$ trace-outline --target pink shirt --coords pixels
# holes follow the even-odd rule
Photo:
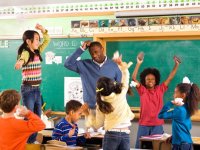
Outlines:
[[[156,126],[164,124],[164,123],[163,119],[159,119],[158,116],[159,113],[163,106],[163,96],[168,87],[163,83],[161,84],[155,87],[155,88],[151,90],[148,89],[142,85],[141,84],[139,88],[137,88],[140,98],[140,103],[141,107],[140,114],[139,124],[141,125],[148,126]]]

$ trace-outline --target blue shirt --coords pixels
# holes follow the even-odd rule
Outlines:
[[[116,63],[109,59],[107,59],[101,67],[98,64],[94,63],[92,59],[79,60],[78,62],[77,58],[84,52],[82,49],[78,48],[73,54],[66,59],[64,66],[70,70],[77,72],[80,75],[82,83],[83,91],[83,98],[84,102],[88,103],[89,107],[93,109],[95,108],[96,102],[96,83],[99,78],[103,76],[113,79],[114,81],[121,82],[121,72]]]
[[[161,119],[172,119],[172,144],[176,144],[179,145],[182,143],[192,143],[192,141],[190,131],[192,126],[189,112],[185,103],[183,106],[177,106],[172,110],[169,109],[174,105],[170,102],[169,102],[165,104],[158,116]]]
[[[57,140],[62,141],[67,143],[65,144],[72,146],[76,146],[78,144],[80,145],[84,143],[87,140],[82,136],[78,137],[77,134],[78,136],[78,128],[77,124],[74,124],[76,127],[74,135],[71,136],[73,137],[69,137],[68,135],[69,131],[73,128],[71,124],[64,119],[66,118],[63,118],[55,127],[52,134],[52,138],[53,140]]]

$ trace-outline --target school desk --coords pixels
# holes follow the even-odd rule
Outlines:
[[[53,132],[53,130],[44,130],[37,132],[40,133],[44,136],[47,137],[51,137]]]
[[[140,138],[140,148],[145,149],[161,150],[171,150],[171,143],[167,143],[167,141],[166,143],[167,137],[156,138],[156,137],[154,138],[149,136],[149,138]]]
[[[87,147],[91,147],[102,148],[103,141],[104,135],[100,134],[98,135],[93,136],[89,139],[86,139],[85,147],[86,146]]]
[[[83,147],[76,146],[70,147],[72,146],[65,146],[50,144],[26,144],[25,150],[83,150]]]
[[[144,148],[158,150],[171,150],[171,145],[170,143],[166,143],[166,138],[157,139],[145,138],[140,138],[140,148]],[[192,137],[193,143],[193,150],[200,150],[200,137]]]
[[[87,139],[85,145],[85,147],[95,147],[100,148],[102,147],[102,143],[104,135],[100,134],[95,134],[97,135],[93,135],[91,139]],[[43,131],[39,131],[38,134],[42,134],[43,135],[43,139],[42,144],[47,144],[48,142],[46,141],[52,140],[52,134],[53,130],[41,130]]]
[[[42,144],[46,144],[48,142],[46,141],[52,140],[52,134],[53,130],[41,130],[43,131],[39,131],[38,134],[41,134],[43,137]]]
[[[200,137],[192,137],[193,143],[193,149],[196,150],[200,150]]]

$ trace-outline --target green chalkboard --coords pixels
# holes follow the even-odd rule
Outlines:
[[[65,58],[75,51],[81,44],[81,41],[90,40],[93,38],[53,38],[55,39],[51,39],[51,41],[47,48],[45,50],[42,55],[43,59],[42,66],[42,79],[41,90],[43,98],[46,103],[46,108],[51,108],[52,110],[59,111],[64,111],[64,77],[78,77],[79,75],[65,68],[64,69],[64,64]],[[23,42],[20,40],[0,40],[0,54],[1,58],[0,63],[0,91],[2,91],[6,89],[15,89],[19,91],[20,91],[21,79],[21,70],[16,70],[14,69],[14,65],[16,61],[17,50],[20,45]],[[62,59],[61,63],[55,63],[53,60],[52,64],[48,64],[46,60],[46,53],[49,52],[53,52],[56,56],[60,56],[61,60]],[[81,59],[90,58],[89,52],[85,52],[81,57]]]
[[[17,49],[22,42],[21,40],[0,40],[2,44],[1,43],[0,52],[0,57],[1,55],[0,64],[0,91],[7,89],[17,89],[19,92],[21,81],[21,75],[19,72],[19,71],[14,70],[14,65],[16,61],[16,59]],[[5,44],[6,43],[8,44]]]
[[[158,41],[127,41],[107,42],[107,54],[110,58],[117,49],[123,56],[123,60],[128,62],[129,61],[133,61],[133,66],[129,70],[132,75],[132,73],[136,63],[136,57],[139,52],[142,51],[145,53],[145,58],[143,63],[140,68],[138,75],[138,81],[139,79],[139,75],[141,71],[145,68],[150,67],[154,67],[160,70],[161,77],[161,82],[165,80],[168,76],[174,65],[173,56],[176,55],[182,59],[182,62],[180,66],[176,75],[171,83],[170,83],[168,91],[164,94],[164,102],[172,100],[173,96],[173,92],[176,85],[181,82],[184,76],[188,76],[190,80],[194,83],[198,84],[200,87],[200,80],[199,76],[200,70],[200,40],[178,40],[174,41],[170,40],[162,40]],[[128,96],[128,102],[130,106],[135,107],[140,106],[139,96],[134,88],[134,96]]]

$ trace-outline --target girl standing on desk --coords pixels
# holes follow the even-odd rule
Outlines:
[[[141,107],[139,123],[135,148],[139,148],[139,138],[141,138],[141,136],[144,136],[156,134],[163,134],[163,129],[162,125],[164,124],[164,121],[158,118],[158,114],[160,111],[163,105],[163,96],[167,89],[169,84],[175,75],[177,71],[180,61],[177,57],[174,57],[174,60],[175,64],[173,69],[166,80],[161,84],[159,86],[160,79],[160,75],[159,71],[155,68],[147,68],[142,71],[140,75],[140,82],[136,79],[140,66],[143,61],[144,55],[141,51],[137,57],[137,63],[135,68],[133,72],[132,79],[134,82],[137,90],[140,97],[140,103]]]
[[[192,125],[190,117],[195,114],[198,110],[198,104],[200,101],[200,90],[196,84],[192,83],[191,84],[189,80],[186,76],[184,82],[177,85],[174,91],[174,100],[170,101],[164,105],[164,106],[159,114],[159,118],[162,119],[172,119],[172,140],[173,150],[192,150],[192,140],[190,132]],[[171,109],[172,106],[175,106],[174,109]]]
[[[91,122],[90,127],[97,129],[103,126],[106,131],[103,141],[103,150],[130,150],[130,141],[129,132],[130,134],[129,126],[131,126],[131,122],[130,122],[134,117],[134,115],[131,110],[127,102],[126,97],[127,92],[129,87],[129,73],[128,68],[130,67],[131,63],[127,64],[126,63],[121,61],[121,58],[118,58],[117,62],[122,73],[122,83],[118,83],[109,78],[106,77],[102,77],[98,79],[96,93],[97,91],[97,99],[96,116],[94,115],[92,120],[88,121]]]
[[[28,30],[24,32],[23,37],[23,42],[19,48],[18,51],[17,61],[15,65],[15,69],[22,69],[22,81],[21,90],[23,105],[24,105],[30,110],[39,116],[41,116],[41,97],[40,88],[39,86],[41,82],[41,63],[42,59],[41,54],[47,46],[49,44],[50,40],[48,33],[47,35],[47,31],[42,25],[36,24],[35,28],[41,31],[43,35],[44,40],[42,44],[40,44],[40,37],[38,32],[33,30]],[[36,133],[32,135],[28,138],[28,143],[35,143],[37,134]]]

